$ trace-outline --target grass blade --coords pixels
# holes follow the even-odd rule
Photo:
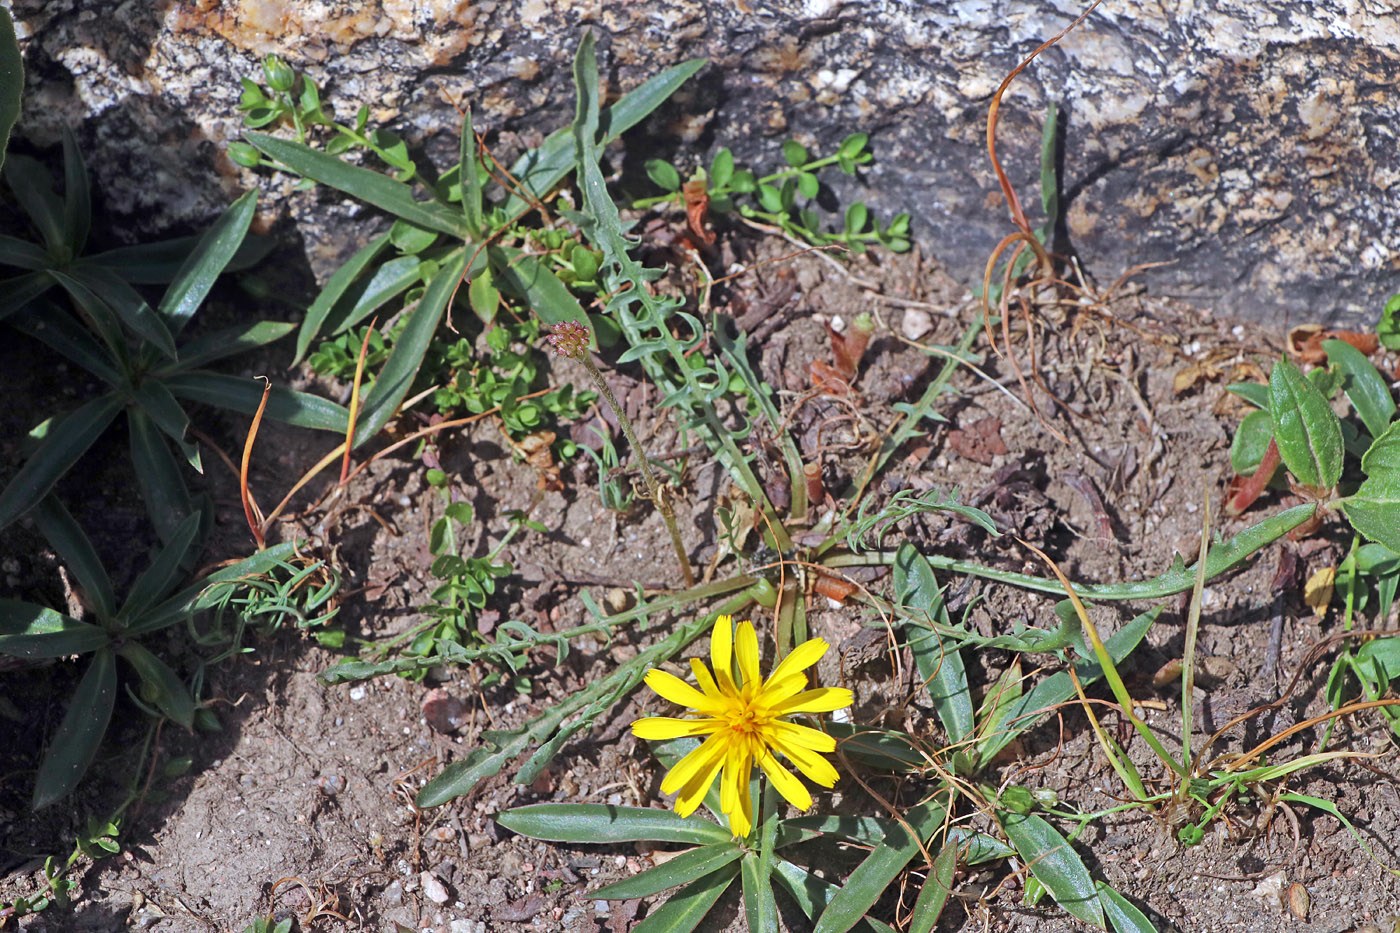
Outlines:
[[[1054,827],[1035,814],[1021,814],[999,811],[998,818],[1008,838],[1030,870],[1061,907],[1077,918],[1100,929],[1105,929],[1104,915],[1093,878],[1072,846]]]
[[[611,843],[647,840],[705,845],[730,842],[731,834],[716,824],[703,819],[679,817],[674,811],[593,804],[555,804],[551,803],[520,807],[500,813],[496,822],[516,833],[541,840],[576,843]]]
[[[121,409],[123,403],[114,395],[108,394],[95,399],[50,425],[42,442],[0,494],[0,530],[7,526],[47,495],[59,478],[71,468],[106,429]]]
[[[224,271],[237,254],[251,223],[257,204],[257,191],[249,191],[236,200],[199,239],[195,247],[182,264],[162,299],[159,310],[177,334],[183,329],[207,296],[215,281]]]
[[[73,790],[91,765],[111,718],[116,694],[115,659],[111,649],[103,648],[98,650],[75,690],[64,718],[52,738],[38,769],[31,806],[36,812],[61,799]]]
[[[411,186],[378,172],[349,164],[334,156],[314,150],[303,144],[256,132],[247,132],[244,137],[257,149],[301,175],[336,189],[416,225],[466,240],[470,235],[465,222],[458,213],[438,203],[417,201]]]

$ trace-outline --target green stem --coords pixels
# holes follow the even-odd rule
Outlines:
[[[687,588],[694,587],[695,581],[688,557],[684,548],[672,507],[661,491],[642,446],[625,412],[589,355],[586,346],[573,356],[581,362],[596,386],[613,411],[623,431],[637,458],[651,498],[661,513],[671,538],[674,550]]]

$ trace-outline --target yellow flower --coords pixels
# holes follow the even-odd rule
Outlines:
[[[695,810],[721,770],[721,811],[728,816],[734,837],[746,837],[753,825],[752,803],[748,789],[752,765],[756,762],[783,797],[802,811],[812,807],[812,797],[802,782],[777,761],[774,752],[781,752],[803,774],[821,786],[832,787],[839,777],[834,767],[820,754],[835,751],[836,741],[824,732],[785,720],[793,714],[829,712],[849,707],[854,700],[850,690],[835,688],[805,689],[808,677],[801,672],[816,663],[830,647],[820,638],[804,642],[783,659],[765,681],[760,677],[758,640],[751,622],[740,622],[736,633],[730,616],[718,617],[710,642],[713,676],[697,658],[689,661],[700,690],[673,675],[655,668],[646,674],[646,684],[666,699],[696,711],[698,718],[652,717],[633,723],[633,734],[646,740],[663,740],[687,736],[708,736],[703,743],[680,760],[669,772],[660,787],[664,794],[678,793],[675,810],[684,818]]]

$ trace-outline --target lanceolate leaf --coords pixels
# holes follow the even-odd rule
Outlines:
[[[99,318],[110,311],[115,313],[127,327],[167,357],[173,359],[176,355],[175,343],[166,322],[128,285],[115,275],[99,267],[78,268],[71,273],[57,270],[49,272],[64,288],[79,306],[92,317]]]
[[[393,416],[414,382],[426,351],[459,282],[469,258],[465,250],[459,249],[445,259],[409,318],[367,397],[357,423],[354,446],[358,446],[376,434]],[[482,254],[473,265],[473,270],[486,261]]]
[[[137,619],[165,595],[181,576],[181,567],[198,533],[201,515],[197,512],[188,516],[173,533],[170,540],[155,557],[148,568],[139,576],[133,585],[121,610],[120,617],[123,622]]]
[[[90,332],[76,321],[72,316],[45,299],[21,310],[8,320],[11,325],[45,343],[69,359],[114,387],[122,386],[124,379],[114,366],[106,349],[94,339]],[[48,279],[47,274],[36,274]]]
[[[844,933],[856,924],[906,866],[920,851],[920,842],[929,839],[944,823],[947,813],[947,791],[929,801],[911,808],[904,813],[905,820],[920,837],[916,840],[900,823],[892,826],[889,834],[851,874],[839,893],[833,898],[818,920],[814,933]]]
[[[5,179],[23,209],[38,230],[48,249],[55,258],[69,250],[63,239],[62,205],[53,190],[52,178],[42,164],[31,158],[19,155],[11,155],[4,161],[3,170]]]
[[[256,380],[203,371],[198,371],[169,377],[164,384],[178,397],[251,415],[256,412],[263,395],[263,384]],[[275,420],[301,427],[344,433],[348,424],[348,411],[342,406],[321,397],[274,385],[269,396],[265,416]]]
[[[167,284],[175,279],[200,241],[198,236],[175,238],[113,249],[82,259],[75,263],[75,267],[99,266],[119,273],[124,280],[132,284]],[[266,256],[275,244],[275,240],[270,237],[251,235],[245,237],[234,256],[225,268],[225,272],[238,271],[249,268]]]
[[[1079,919],[1101,929],[1105,928],[1103,909],[1098,898],[1098,891],[1093,879],[1078,855],[1068,841],[1046,821],[1033,813],[1024,815],[1001,811],[998,817],[1007,836],[1034,876],[1064,909]]]
[[[65,796],[74,788],[90,766],[110,721],[115,700],[116,686],[115,660],[111,649],[104,647],[97,651],[71,699],[63,720],[52,738],[38,769],[32,803],[33,810],[42,809]]]
[[[0,599],[0,654],[31,659],[45,659],[92,652],[108,643],[109,635],[102,627],[81,621],[48,608],[12,599]]]
[[[1343,388],[1370,435],[1375,438],[1385,432],[1396,412],[1396,406],[1386,382],[1368,358],[1348,342],[1340,340],[1327,340],[1322,343],[1330,364],[1340,369],[1343,375]]]
[[[459,144],[459,175],[462,209],[469,233],[473,239],[479,239],[484,231],[482,190],[477,170],[477,145],[470,110],[464,111]]]
[[[665,890],[691,882],[735,861],[743,855],[743,851],[732,841],[701,846],[678,855],[655,867],[623,880],[591,892],[588,897],[603,899],[623,899],[647,897]]]
[[[116,598],[110,578],[88,537],[63,504],[54,495],[48,495],[31,512],[36,525],[74,578],[82,596],[101,619],[109,619],[116,613]]]
[[[721,897],[739,871],[738,866],[731,863],[688,885],[632,928],[631,933],[688,933],[695,928]]]
[[[105,430],[123,406],[119,400],[110,394],[93,400],[52,425],[39,447],[0,494],[0,530],[8,525],[44,497],[63,474],[69,470]]]
[[[1275,364],[1270,381],[1270,412],[1274,422],[1274,435],[1283,463],[1302,485],[1331,489],[1340,477],[1343,457],[1343,444],[1339,420],[1320,391],[1288,359],[1281,359]]]
[[[90,183],[84,159],[71,130],[65,124],[62,135],[65,183],[64,200],[64,219],[65,241],[70,244],[74,256],[80,255],[87,241],[91,220],[91,206]]]
[[[1124,896],[1100,880],[1097,884],[1098,896],[1104,912],[1116,933],[1157,933],[1157,929],[1143,913]]]
[[[140,407],[161,431],[180,448],[190,466],[200,473],[203,469],[197,445],[186,438],[189,424],[189,419],[181,405],[164,385],[159,380],[147,379],[132,394]]]
[[[586,320],[586,316],[580,304],[552,271],[533,257],[511,248],[491,246],[488,250],[492,266],[496,271],[496,283],[509,287],[519,293],[542,320],[549,324]]]
[[[149,415],[141,408],[129,408],[128,415],[130,446],[137,482],[147,506],[148,515],[161,540],[167,543],[172,541],[178,527],[192,512],[192,505],[177,461]]]
[[[349,164],[335,156],[320,152],[302,144],[255,132],[247,132],[244,137],[260,151],[306,177],[334,188],[419,226],[445,233],[464,240],[470,236],[465,220],[455,211],[435,202],[416,200],[411,186],[381,173]]]
[[[702,845],[730,842],[731,834],[714,823],[694,816],[682,818],[673,811],[592,804],[539,804],[512,809],[500,814],[496,821],[513,832],[543,840],[576,843],[609,843],[648,840]]]
[[[179,333],[201,305],[216,280],[234,258],[247,232],[256,209],[257,191],[249,191],[236,200],[200,238],[196,246],[183,263],[162,299],[159,309],[175,333]]]
[[[126,641],[116,651],[131,664],[153,695],[155,706],[169,719],[187,729],[192,729],[195,710],[194,702],[182,680],[168,665],[138,642]]]
[[[189,342],[180,348],[179,361],[167,370],[157,370],[158,375],[195,369],[224,358],[264,346],[281,338],[295,329],[296,325],[289,322],[264,320],[253,323],[219,330]]]
[[[961,654],[955,645],[944,646],[935,632],[907,623],[904,628],[921,677],[947,733],[950,744],[957,744],[970,735],[975,727],[975,711]],[[912,544],[905,541],[896,554],[894,570],[894,589],[898,603],[926,615],[930,622],[947,625],[949,620],[933,569],[927,560]]]
[[[331,311],[355,282],[389,244],[390,236],[387,231],[369,242],[332,274],[319,294],[307,311],[299,332],[293,365],[299,363],[308,351],[312,342],[317,336]]]
[[[909,933],[930,933],[937,923],[951,892],[957,865],[958,843],[952,840],[945,842],[934,862],[915,903]]]
[[[19,116],[24,79],[23,64],[10,12],[0,7],[0,162],[3,162],[11,131]]]
[[[0,280],[0,321],[26,308],[29,304],[52,288],[56,281],[45,271],[33,271],[17,277]]]

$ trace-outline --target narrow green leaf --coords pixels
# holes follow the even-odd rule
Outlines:
[[[173,376],[164,380],[166,387],[178,397],[251,415],[255,413],[262,398],[263,385],[260,381],[200,370]],[[347,430],[348,412],[344,407],[321,397],[273,385],[265,415],[278,421],[300,427],[343,433]]]
[[[297,326],[293,323],[263,320],[248,324],[238,325],[213,332],[189,342],[181,348],[178,362],[174,365],[157,369],[156,374],[161,376],[192,370],[218,360],[267,345],[287,335]]]
[[[550,134],[538,148],[526,153],[512,165],[511,173],[532,196],[527,199],[513,192],[501,206],[508,223],[513,222],[533,207],[576,166],[576,150],[572,127],[564,127]],[[602,129],[603,137],[599,144],[606,145],[646,117],[668,98],[706,63],[706,59],[694,59],[675,66],[653,77],[626,94],[615,103],[602,111],[597,125]]]
[[[411,314],[365,401],[357,423],[354,446],[358,447],[376,434],[393,416],[414,382],[423,358],[468,262],[466,251],[459,248],[443,261],[418,304]],[[479,256],[471,271],[486,260]]]
[[[932,868],[925,880],[916,901],[910,922],[909,933],[931,933],[943,911],[951,892],[958,860],[958,843],[949,840],[940,850],[934,861]]]
[[[385,232],[369,242],[333,273],[307,311],[298,335],[293,365],[300,363],[325,323],[329,314],[356,281],[389,244],[389,233]]]
[[[620,900],[645,897],[694,881],[740,858],[744,852],[732,841],[697,847],[668,860],[662,864],[615,883],[591,892],[589,898]]]
[[[1400,552],[1400,422],[1396,422],[1377,438],[1362,459],[1362,470],[1367,476],[1356,493],[1342,501],[1342,509],[1354,528],[1371,540],[1382,544],[1393,551]]]
[[[186,438],[189,422],[188,416],[170,391],[159,380],[147,379],[133,393],[136,402],[158,428],[180,448],[190,466],[198,472],[203,472],[198,446]]]
[[[731,863],[688,885],[632,928],[631,933],[690,933],[711,910],[739,872],[738,866]]]
[[[1372,437],[1379,437],[1389,426],[1396,412],[1396,406],[1386,382],[1368,358],[1348,342],[1334,339],[1324,341],[1322,346],[1328,357],[1329,364],[1339,369],[1343,377],[1343,389]]]
[[[586,320],[585,312],[575,297],[550,269],[534,257],[511,248],[492,245],[487,250],[495,275],[494,280],[497,285],[515,290],[545,323],[552,325],[566,322]]]
[[[1232,384],[1226,387],[1227,391],[1238,396],[1258,408],[1265,411],[1269,410],[1269,386],[1265,384],[1247,382]]]
[[[1007,836],[1036,879],[1041,883],[1061,907],[1082,921],[1101,929],[1105,928],[1104,914],[1093,878],[1072,846],[1054,827],[1037,815],[998,811],[998,819]]]
[[[1325,397],[1291,362],[1284,357],[1275,364],[1270,381],[1270,411],[1274,424],[1274,435],[1281,458],[1294,477],[1303,485],[1327,489],[1334,487],[1341,474],[1343,455],[1343,445],[1339,421]]]
[[[888,835],[851,874],[840,891],[830,902],[819,918],[814,933],[843,933],[855,925],[920,851],[920,842],[929,838],[943,825],[947,815],[947,791],[940,791],[935,798],[906,810],[904,818],[918,835],[917,840],[900,824],[893,825]]]
[[[124,623],[134,622],[172,588],[182,575],[181,568],[198,534],[201,516],[200,512],[194,512],[183,520],[172,535],[169,543],[164,546],[133,584],[121,609],[120,618]]]
[[[106,349],[82,326],[72,316],[48,301],[42,301],[19,311],[8,320],[11,326],[43,342],[86,370],[114,387],[122,386],[125,380],[114,366]],[[47,280],[47,274],[36,274]]]
[[[974,732],[976,723],[970,688],[961,654],[955,645],[944,646],[932,630],[918,630],[914,625],[905,625],[908,641],[922,679],[952,744],[960,743]],[[925,615],[931,623],[948,625],[949,621],[941,591],[929,561],[909,542],[905,540],[896,554],[893,576],[896,602]]]
[[[51,739],[38,770],[31,805],[37,812],[64,797],[73,790],[90,766],[109,725],[115,701],[116,687],[115,659],[111,650],[104,647],[97,652],[74,692],[63,720]]]
[[[460,239],[467,239],[470,235],[466,222],[456,211],[436,202],[416,200],[411,186],[381,173],[349,164],[336,157],[313,149],[303,144],[256,132],[247,132],[244,137],[260,151],[307,178],[329,186],[419,226],[445,233]]]
[[[1116,933],[1157,933],[1157,929],[1139,909],[1113,888],[1101,881],[1097,885],[1098,896],[1104,912]]]
[[[99,626],[84,622],[48,608],[13,599],[0,599],[0,654],[31,659],[45,659],[92,652],[107,644],[110,639],[106,630]]]
[[[28,270],[43,270],[50,266],[50,258],[42,247],[29,241],[6,235],[0,235],[0,265],[14,266]]]
[[[64,240],[71,245],[73,256],[80,255],[87,241],[91,220],[91,204],[90,183],[85,161],[70,128],[65,123],[62,134],[65,188],[64,193]]]
[[[198,236],[174,238],[112,249],[74,262],[75,267],[99,266],[120,274],[123,279],[132,284],[168,284],[174,280],[200,241]],[[248,235],[243,241],[223,272],[241,271],[256,265],[270,252],[276,242],[271,236]]]
[[[23,63],[14,27],[12,16],[8,9],[0,8],[0,163],[3,163],[11,132],[20,115],[24,75]]]
[[[806,816],[783,820],[781,826],[788,831],[789,836],[800,834],[801,838],[793,841],[804,841],[816,833],[827,835],[864,845],[873,846],[884,840],[895,823],[889,819],[831,814]]]
[[[763,860],[757,852],[745,855],[741,863],[741,879],[746,918],[749,930],[761,933],[779,933],[777,911],[770,871],[763,871]]]
[[[464,112],[459,145],[459,179],[463,211],[469,235],[475,240],[480,240],[484,231],[482,188],[477,170],[478,161],[477,148],[471,113],[469,108]]]
[[[100,267],[76,267],[70,272],[50,270],[49,274],[64,288],[78,305],[91,316],[99,317],[112,312],[133,332],[171,359],[176,358],[176,349],[173,337],[164,320],[128,285],[115,275]]]
[[[0,529],[4,528],[44,497],[63,474],[74,465],[110,424],[122,407],[122,403],[113,395],[104,395],[87,403],[51,426],[44,440],[0,494]]]
[[[168,665],[138,642],[127,640],[117,650],[118,654],[130,663],[152,695],[152,702],[167,718],[188,730],[192,730],[195,711],[195,704],[184,682]]]
[[[208,576],[203,580],[186,588],[137,618],[128,618],[126,632],[128,638],[148,634],[185,620],[191,613],[217,605],[220,591],[217,584],[257,576],[267,572],[294,555],[299,542],[291,541],[270,547]]]
[[[730,842],[731,834],[710,821],[694,817],[682,818],[675,811],[593,804],[550,804],[524,806],[503,812],[497,818],[498,823],[516,833],[548,841],[578,843],[613,843],[645,840],[684,843],[703,846]]]
[[[225,210],[214,224],[200,236],[198,243],[183,263],[161,301],[159,310],[177,334],[184,328],[207,296],[214,283],[234,258],[248,231],[257,206],[257,190],[244,194]]]
[[[50,290],[55,284],[55,280],[45,271],[35,271],[16,277],[0,280],[0,320],[4,320],[25,309],[38,298]]]
[[[9,155],[3,166],[3,173],[7,183],[43,240],[50,255],[61,261],[72,258],[71,246],[64,241],[63,207],[53,190],[52,178],[46,168],[36,160],[22,155]]]
[[[37,527],[72,575],[80,591],[100,619],[110,619],[116,612],[116,597],[110,578],[89,538],[60,500],[55,495],[47,495],[30,513]]]
[[[1017,736],[1030,729],[1055,706],[1075,695],[1073,683],[1068,673],[1062,671],[1044,679],[1017,701],[1009,705],[996,731],[979,738],[976,747],[978,763],[987,763]],[[1105,640],[1105,648],[1115,664],[1121,663],[1141,641],[1162,609],[1158,607],[1140,615]],[[1087,686],[1104,675],[1097,659],[1089,657],[1074,666],[1082,685]]]
[[[149,414],[143,408],[129,408],[127,412],[131,450],[137,483],[147,507],[147,513],[162,542],[168,544],[174,540],[177,530],[192,514],[192,504],[178,464]]]

